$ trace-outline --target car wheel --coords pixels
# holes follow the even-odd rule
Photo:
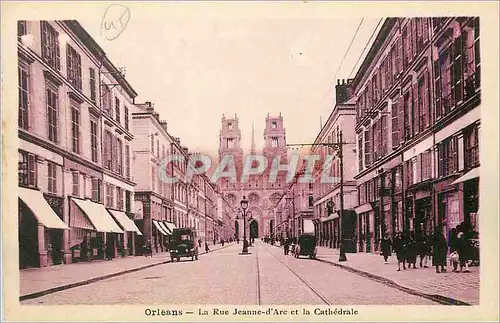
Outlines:
[[[174,258],[172,256],[171,258],[171,262],[174,262]]]
[[[180,257],[177,257],[177,261],[180,262]]]

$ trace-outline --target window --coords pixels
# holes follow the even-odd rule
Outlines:
[[[117,138],[113,136],[112,139],[112,171],[116,173],[120,172],[119,171],[119,167],[118,142],[118,138]]]
[[[21,38],[19,37],[26,35],[27,33],[27,28],[26,21],[21,20],[17,22],[17,34],[19,40]]]
[[[424,131],[429,125],[429,100],[428,79],[428,75],[427,70],[418,81],[418,100],[419,122],[419,131]]]
[[[154,137],[153,135],[149,135],[151,136],[151,153],[155,154],[154,153]]]
[[[465,31],[464,50],[463,54],[464,72],[464,84],[465,88],[464,99],[468,99],[470,97],[475,94],[480,85],[480,73],[479,29],[479,18],[474,18],[471,24],[469,29]]]
[[[464,49],[463,47],[464,41],[466,35],[462,33],[461,35],[454,40],[453,47],[453,73],[452,94],[454,97],[454,101],[455,105],[463,100],[463,84],[462,80],[463,76],[463,58],[462,53]]]
[[[72,147],[72,152],[78,154],[80,153],[80,110],[72,105],[71,110],[71,115]]]
[[[53,27],[46,21],[41,21],[41,35],[42,55],[42,59],[51,67],[58,70],[60,69],[60,49],[58,37],[59,35]]]
[[[400,193],[402,190],[402,176],[403,168],[404,167],[400,166],[396,168],[395,168],[393,172],[393,177],[394,177],[393,181],[394,185],[394,193]]]
[[[120,119],[120,102],[118,98],[116,96],[115,99],[115,114],[116,120],[119,124],[121,122]]]
[[[102,99],[102,103],[103,109],[106,115],[112,117],[112,94],[111,90],[109,86],[103,82],[102,84],[101,82]]]
[[[378,74],[375,74],[372,79],[373,95],[373,103],[374,107],[378,102],[379,98],[379,93],[378,78]]]
[[[125,177],[128,179],[130,179],[130,147],[129,145],[125,145]]]
[[[72,171],[72,195],[77,196],[78,198],[80,191],[79,173],[79,171]]]
[[[363,169],[363,138],[362,133],[359,134],[358,145],[358,161],[359,171],[361,172]]]
[[[162,158],[165,158],[165,145],[162,145]]]
[[[405,115],[404,122],[404,139],[406,140],[412,137],[412,129],[413,121],[412,110],[411,97],[410,92],[408,92],[404,94],[403,99],[403,107]]]
[[[272,137],[271,140],[271,146],[274,148],[278,147],[278,138],[276,137]]]
[[[412,159],[405,162],[405,184],[407,188],[413,184],[414,184],[414,177],[413,166],[414,162],[413,159]]]
[[[104,168],[111,170],[112,168],[112,136],[110,132],[109,131],[105,131],[104,141],[103,152],[103,156]]]
[[[124,116],[125,128],[128,132],[129,128],[129,111],[127,106],[124,106]]]
[[[52,163],[53,162],[49,162],[47,163],[48,167],[48,192],[53,193],[57,193],[57,174],[56,172],[57,168],[56,164]]]
[[[438,113],[443,116],[450,112],[453,105],[454,105],[452,89],[452,65],[453,61],[452,57],[451,46],[441,54],[439,60],[440,64],[441,88],[441,108]]]
[[[90,122],[91,142],[91,157],[93,162],[98,162],[98,138],[97,134],[98,132],[97,125],[97,121],[95,120],[91,120]]]
[[[123,175],[123,145],[121,140],[117,138],[116,141],[116,145],[117,153],[116,157],[117,161],[117,166],[116,170],[118,174]]]
[[[159,141],[157,138],[156,145],[156,153],[158,154],[156,154],[159,159],[159,154],[160,148]]]
[[[234,138],[227,138],[227,148],[230,149],[234,148]]]
[[[371,163],[371,147],[370,143],[371,143],[370,129],[366,130],[365,131],[365,145],[364,149],[365,155],[365,167],[368,167]]]
[[[373,141],[373,146],[372,144],[373,150],[373,161],[375,162],[379,158],[380,138],[380,124],[378,120],[374,122],[372,127]]]
[[[115,207],[114,206],[114,192],[113,194],[114,186],[111,184],[106,184],[106,207],[111,208]]]
[[[90,97],[91,101],[95,103],[96,101],[96,82],[95,71],[93,68],[89,68],[89,79]]]
[[[124,199],[124,190],[119,187],[116,187],[117,197],[117,203],[116,207],[117,209],[122,211],[124,209],[123,205]]]
[[[380,128],[381,134],[381,153],[380,151],[381,156],[385,156],[388,152],[388,139],[389,133],[388,135],[387,118],[388,120],[387,115],[382,115],[380,120],[381,124]]]
[[[55,89],[51,87],[47,87],[46,92],[47,119],[48,121],[48,139],[56,144],[58,141],[58,95]]]
[[[272,129],[277,129],[277,122],[276,121],[272,121]]]
[[[458,144],[457,137],[452,137],[445,140],[438,145],[438,177],[443,177],[454,173],[458,168]]]
[[[20,152],[19,155],[18,174],[19,178],[18,181],[20,185],[36,187],[37,185],[36,159],[35,155],[23,152]]]
[[[101,181],[97,178],[91,178],[91,183],[92,189],[91,200],[95,202],[101,202]]]
[[[18,68],[18,82],[19,102],[18,127],[27,130],[29,129],[29,80],[30,76],[29,72],[29,68],[19,63]]]
[[[80,90],[82,89],[82,79],[81,60],[81,56],[71,46],[67,45],[67,78],[74,87]]]
[[[464,137],[464,154],[465,160],[464,164],[466,170],[479,166],[479,134],[478,127],[479,126],[475,125],[465,130]]]
[[[429,150],[421,154],[421,168],[420,172],[421,176],[421,180],[424,181],[432,178],[432,152],[433,151]]]
[[[367,86],[366,87],[366,96],[367,94],[366,101],[365,111],[369,111],[373,108],[372,103],[372,89],[371,82],[368,82]]]
[[[233,127],[233,125],[230,121],[228,124],[228,128],[230,131]]]

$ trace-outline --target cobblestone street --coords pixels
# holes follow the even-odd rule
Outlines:
[[[146,269],[123,275],[21,302],[21,304],[46,305],[79,304],[230,304],[264,305],[287,304],[367,305],[400,304],[439,305],[428,299],[412,295],[329,264],[307,259],[296,259],[290,256],[284,256],[280,249],[257,241],[254,247],[249,248],[251,255],[239,255],[241,244],[236,244],[200,257],[197,262],[185,261],[163,264]]]

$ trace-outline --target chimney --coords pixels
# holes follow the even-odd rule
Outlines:
[[[337,80],[337,85],[335,86],[336,94],[336,104],[340,104],[348,100],[349,98],[349,80],[347,84],[346,85],[345,79],[342,79],[342,83],[340,83],[340,80]]]
[[[167,122],[164,120],[160,121],[160,123],[161,127],[166,131],[164,132],[168,132],[167,127]]]

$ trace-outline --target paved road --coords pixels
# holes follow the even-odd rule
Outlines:
[[[427,299],[414,296],[328,264],[308,259],[295,259],[290,256],[284,256],[281,249],[257,241],[254,247],[248,248],[252,255],[238,255],[242,244],[233,246],[201,256],[198,261],[192,262],[188,260],[161,265],[147,269],[83,286],[47,295],[39,298],[23,301],[22,304],[42,304],[51,305],[74,304],[104,305],[113,304],[186,304],[291,305],[295,304],[328,305],[385,305],[389,304],[438,305]]]

